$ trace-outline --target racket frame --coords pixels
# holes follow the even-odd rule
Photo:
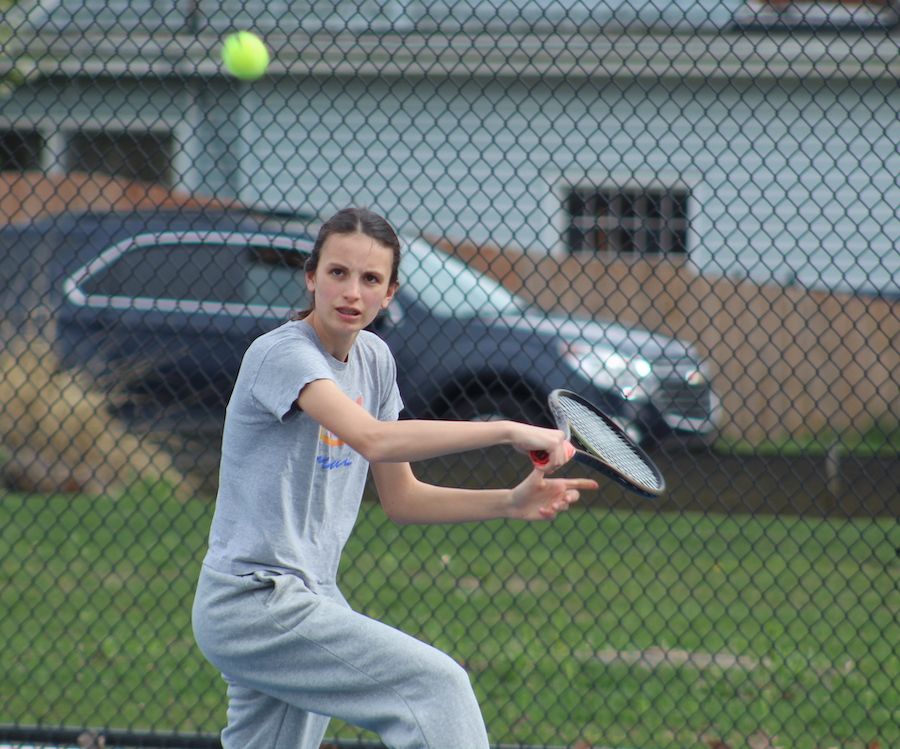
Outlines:
[[[547,402],[557,428],[561,430],[575,449],[574,460],[595,470],[616,482],[628,490],[641,496],[652,499],[658,497],[666,491],[665,480],[658,468],[647,454],[617,423],[594,404],[578,394],[564,389],[554,389],[548,396]],[[578,403],[593,413],[627,445],[640,459],[652,473],[658,484],[656,488],[652,489],[634,482],[623,473],[590,451],[580,435],[572,427],[560,404],[560,397],[565,397]],[[536,465],[546,462],[547,456],[533,453],[532,458]]]

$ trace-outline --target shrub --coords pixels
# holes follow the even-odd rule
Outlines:
[[[189,481],[174,466],[171,456],[148,438],[131,433],[109,410],[109,396],[83,373],[63,369],[45,335],[22,333],[7,343],[0,355],[0,440],[6,455],[1,474],[8,487],[27,492],[78,492],[90,494],[106,494],[125,488],[135,481],[150,482],[163,481],[185,489]]]

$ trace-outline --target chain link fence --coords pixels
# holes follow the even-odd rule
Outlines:
[[[398,298],[374,327],[395,352],[406,409],[415,417],[544,420],[548,389],[566,386],[602,403],[661,465],[669,491],[652,503],[608,485],[553,523],[399,527],[387,520],[370,489],[344,558],[340,583],[354,607],[440,647],[467,667],[495,746],[751,749],[886,749],[900,746],[900,181],[900,8],[894,0],[791,2],[787,0],[355,2],[6,1],[0,4],[0,372],[0,643],[0,741],[14,745],[215,747],[225,719],[224,683],[199,654],[190,631],[190,604],[214,504],[221,424],[240,357],[250,341],[306,305],[302,267],[318,222],[345,205],[365,205],[389,218],[404,238]],[[524,457],[498,449],[417,464],[417,475],[436,484],[512,486],[529,470]],[[236,80],[220,66],[221,39],[236,28],[258,32],[272,55],[267,73],[254,83]],[[328,746],[379,746],[376,735],[333,721]]]

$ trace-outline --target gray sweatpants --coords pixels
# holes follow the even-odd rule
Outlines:
[[[318,749],[331,716],[375,732],[390,749],[487,749],[488,741],[483,720],[466,671],[446,654],[393,628],[351,610],[335,586],[312,591],[299,576],[260,571],[246,577],[224,574],[203,566],[193,606],[193,630],[202,653],[222,673],[228,685],[227,726],[222,734],[223,749]]]

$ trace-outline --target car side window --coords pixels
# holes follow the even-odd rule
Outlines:
[[[462,319],[470,318],[480,314],[521,313],[527,305],[499,283],[488,276],[474,271],[458,259],[432,249],[428,251],[412,246],[404,256],[402,268],[404,284],[415,292],[423,304],[439,317],[456,317]]]
[[[180,301],[209,302],[254,305],[270,308],[302,309],[308,306],[309,296],[305,283],[304,270],[307,254],[280,248],[228,245],[216,243],[181,243],[137,248],[127,251],[83,282],[83,289],[88,295]]]
[[[249,305],[259,305],[268,307],[306,308],[310,296],[306,287],[304,268],[308,254],[274,248],[252,247],[246,250],[247,269],[242,284],[242,301]]]
[[[109,265],[87,279],[83,285],[85,292],[89,294],[175,300],[240,302],[241,282],[246,272],[246,264],[237,248],[213,244],[199,244],[161,245],[134,249],[124,253]]]

